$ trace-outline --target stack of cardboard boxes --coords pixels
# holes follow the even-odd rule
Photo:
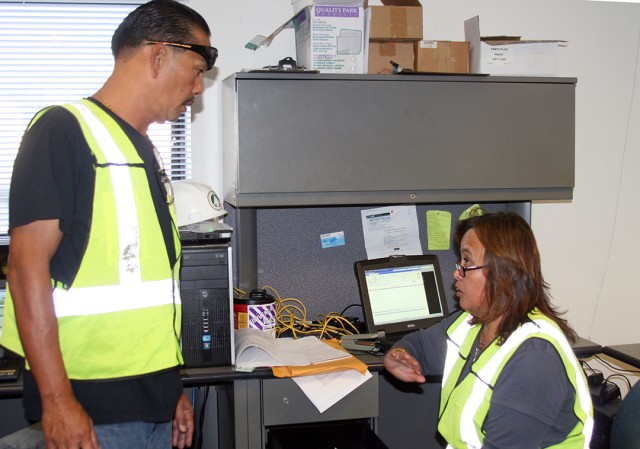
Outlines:
[[[370,6],[370,25],[369,40],[368,73],[373,74],[385,74],[394,72],[391,61],[406,70],[430,73],[469,73],[469,42],[462,42],[423,40],[423,10],[419,0],[383,0],[383,6]]]
[[[292,0],[295,15],[267,37],[257,36],[245,46],[254,50],[262,46],[268,46],[278,33],[287,28],[295,28],[296,56],[298,66],[323,73],[370,74],[394,74],[394,66],[421,73],[477,74],[527,76],[558,76],[558,47],[563,41],[540,41],[522,40],[518,37],[480,37],[478,16],[464,22],[465,42],[424,40],[423,25],[423,9],[419,0],[382,0],[383,6],[364,7],[365,0]]]
[[[419,2],[409,5],[398,0],[382,6],[370,6],[370,20],[368,66],[368,74],[388,74],[393,72],[391,61],[407,69],[414,70],[415,62],[414,44],[423,38],[423,10]],[[401,5],[391,3],[402,3]]]

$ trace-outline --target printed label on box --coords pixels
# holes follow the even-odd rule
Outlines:
[[[490,47],[490,52],[486,61],[487,64],[492,65],[509,65],[513,64],[513,52],[511,48],[506,46],[494,47]]]
[[[420,48],[435,49],[439,48],[438,47],[438,41],[432,40],[424,40],[420,41]]]
[[[348,17],[355,18],[359,17],[360,13],[360,7],[327,6],[315,6],[315,13],[317,17]]]

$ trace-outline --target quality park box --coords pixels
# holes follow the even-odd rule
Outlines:
[[[422,40],[415,43],[415,70],[419,72],[454,73],[467,74],[470,66],[469,57],[469,43],[465,41],[461,42],[429,40]]]
[[[297,59],[299,65],[303,64],[306,68],[326,73],[344,73],[361,74],[367,72],[367,53],[368,49],[367,22],[367,11],[360,6],[323,5],[315,4],[301,10],[295,18],[296,24],[295,30]]]
[[[367,72],[368,32],[369,11],[362,6],[363,0],[344,1],[332,0],[324,0],[331,5],[320,4],[314,0],[310,5],[301,6],[299,1],[294,3],[295,15],[267,37],[257,36],[244,46],[254,50],[262,46],[268,46],[276,35],[285,28],[294,28],[296,45],[296,61],[298,66],[310,70],[317,70],[324,73],[334,73],[363,74]]]
[[[495,75],[552,76],[558,76],[558,46],[565,44],[564,41],[552,40],[522,40],[518,37],[505,36],[487,37],[480,37],[479,17],[476,16],[464,22],[465,39],[470,43],[470,67],[471,73],[479,73]]]
[[[370,6],[370,21],[369,40],[375,40],[398,39],[419,40],[423,38],[423,10],[419,0],[383,0],[384,6]]]

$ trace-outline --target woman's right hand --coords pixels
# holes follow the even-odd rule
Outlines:
[[[405,350],[401,348],[398,347],[390,349],[385,355],[384,362],[385,369],[401,381],[423,383],[426,381],[418,361]]]

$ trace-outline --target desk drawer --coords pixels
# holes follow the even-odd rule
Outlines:
[[[270,379],[264,380],[262,389],[264,426],[269,426],[339,420],[378,417],[378,373],[372,373],[373,377],[369,379],[362,385],[321,414],[315,406],[295,383],[292,379]]]
[[[268,432],[268,447],[272,449],[298,449],[302,447],[309,449],[343,448],[356,449],[389,449],[365,422],[354,420],[331,423],[318,423],[302,425],[273,427]]]

